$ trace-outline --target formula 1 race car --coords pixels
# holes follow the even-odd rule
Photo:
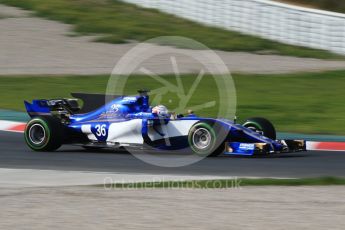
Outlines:
[[[276,131],[272,124],[266,119],[257,117],[249,119],[242,125],[230,120],[198,117],[191,111],[186,116],[169,113],[165,106],[160,105],[152,108],[149,103],[148,90],[140,90],[137,96],[106,96],[113,98],[105,103],[105,95],[93,94],[72,94],[73,97],[83,100],[83,107],[79,108],[77,99],[47,99],[35,100],[30,103],[25,101],[26,110],[32,119],[27,123],[25,131],[25,141],[30,148],[36,151],[54,151],[64,144],[78,144],[88,149],[107,148],[129,148],[169,150],[188,149],[192,153],[202,156],[216,156],[223,153],[241,155],[268,154],[302,151],[306,151],[306,144],[304,140],[276,140]]]

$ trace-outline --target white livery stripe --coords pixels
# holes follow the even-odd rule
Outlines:
[[[135,119],[131,120],[120,122],[110,124],[108,132],[108,136],[107,141],[112,142],[128,143],[135,144],[143,144],[142,131],[141,133],[142,124],[142,120],[140,119]]]
[[[92,133],[91,128],[91,124],[86,124],[88,125],[82,125],[81,127],[81,131],[85,134],[87,135],[90,140],[95,140],[95,141],[97,140],[96,136]]]
[[[200,120],[170,120],[166,125],[158,126],[154,127],[160,132],[165,135],[163,137],[158,133],[151,127],[150,126],[149,133],[149,137],[153,140],[157,140],[162,139],[168,137],[175,137],[184,136],[188,135],[190,129],[195,123],[199,121]]]

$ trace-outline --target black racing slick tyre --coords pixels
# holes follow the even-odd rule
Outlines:
[[[191,128],[188,135],[188,142],[190,147],[193,152],[199,156],[215,157],[219,155],[224,152],[225,148],[225,141],[227,134],[225,130],[217,124],[208,122],[199,122],[194,125]]]
[[[258,132],[262,133],[263,135],[273,140],[276,140],[276,131],[272,123],[268,120],[264,118],[258,117],[252,117],[254,118],[249,118],[243,125],[243,126],[252,130]]]
[[[63,129],[62,125],[59,120],[53,117],[47,116],[41,116],[31,119],[27,124],[24,133],[25,140],[27,144],[32,150],[37,151],[53,151],[59,148],[62,144],[62,135]]]

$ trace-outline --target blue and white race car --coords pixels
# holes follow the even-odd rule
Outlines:
[[[304,140],[276,140],[276,131],[272,124],[264,118],[250,118],[242,125],[230,120],[198,117],[191,111],[186,116],[169,113],[166,107],[162,105],[150,107],[148,91],[142,89],[137,96],[114,96],[105,104],[104,95],[90,94],[72,94],[73,97],[82,99],[84,102],[82,110],[79,107],[77,99],[48,99],[34,100],[30,103],[25,101],[26,110],[32,119],[27,124],[25,131],[25,141],[30,148],[36,151],[54,151],[64,144],[77,144],[87,148],[129,148],[171,150],[187,149],[191,152],[201,156],[217,156],[222,153],[227,154],[245,155],[268,154],[302,151],[306,151],[306,144]]]

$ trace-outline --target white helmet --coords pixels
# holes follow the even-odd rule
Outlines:
[[[163,117],[167,118],[169,117],[169,113],[167,108],[163,105],[158,105],[152,108],[152,113],[154,113],[158,115],[159,117]]]

